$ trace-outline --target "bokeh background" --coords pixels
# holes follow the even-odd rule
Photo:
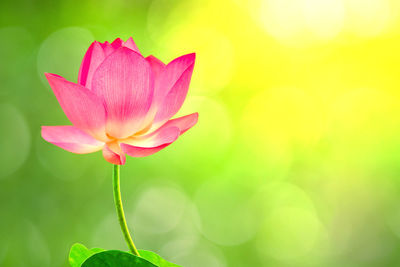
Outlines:
[[[310,266],[336,267],[369,266],[400,266],[400,0],[172,0],[6,1],[0,4],[0,266],[66,266],[70,246],[76,242],[107,249],[126,249],[113,206],[111,179],[112,166],[103,159],[101,153],[74,155],[45,142],[40,136],[40,125],[69,125],[44,77],[43,72],[54,72],[76,82],[80,61],[92,40],[105,41],[132,36],[145,56],[152,54],[167,62],[185,53],[197,52],[197,59],[189,95],[180,115],[198,111],[200,115],[199,123],[167,149],[147,158],[129,158],[122,170],[122,192],[129,225],[139,248],[153,250],[169,260],[187,267]]]

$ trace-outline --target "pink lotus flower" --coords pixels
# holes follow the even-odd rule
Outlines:
[[[135,157],[144,157],[157,152],[174,142],[178,137],[197,123],[199,113],[194,113],[179,118],[171,119],[181,107],[186,97],[195,61],[195,54],[188,54],[175,59],[166,65],[154,56],[143,57],[131,37],[125,42],[118,38],[111,43],[106,43],[93,42],[84,56],[79,72],[78,83],[71,82],[56,74],[45,74],[53,91],[63,110],[73,126],[42,126],[42,137],[47,141],[68,151],[80,154],[91,153],[102,149],[104,158],[111,163],[121,165],[125,164],[125,154]]]

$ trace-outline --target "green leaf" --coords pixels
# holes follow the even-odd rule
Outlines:
[[[180,266],[173,263],[171,263],[162,258],[162,257],[151,251],[143,250],[139,250],[140,257],[141,257],[156,265],[156,266],[163,267],[180,267]]]
[[[130,253],[125,252],[116,250],[110,250],[108,251],[100,252],[93,255],[86,260],[82,265],[82,267],[155,267],[157,266],[144,259],[136,256]]]
[[[84,245],[77,243],[76,243],[71,247],[69,255],[69,262],[71,267],[80,267],[83,262],[89,257],[92,255],[92,254],[89,249],[84,246]]]
[[[69,262],[71,267],[81,267],[82,263],[91,256],[97,253],[104,251],[104,249],[98,248],[89,249],[83,245],[79,243],[75,243],[71,248],[69,255]]]
[[[152,267],[156,266],[159,267],[182,267],[167,261],[155,253],[150,251],[144,250],[139,250],[140,258],[132,254],[127,252],[114,250],[106,251],[100,248],[95,248],[89,249],[82,244],[76,243],[71,248],[69,256],[69,262],[72,267],[106,266],[120,266],[120,264],[124,264],[123,266],[131,267],[135,266]],[[110,253],[101,253],[103,252],[112,252]],[[101,254],[103,255],[96,255]],[[116,264],[118,265],[111,265]]]

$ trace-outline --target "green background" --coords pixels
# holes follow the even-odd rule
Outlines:
[[[157,0],[41,1],[0,1],[0,266],[66,266],[69,247],[76,242],[107,249],[126,249],[114,209],[112,194],[112,166],[104,160],[101,154],[75,155],[45,142],[40,136],[40,126],[69,124],[45,79],[43,72],[55,73],[76,82],[80,62],[91,42],[133,37],[144,56],[152,54],[167,62],[185,53],[196,52],[197,57],[189,95],[179,115],[200,112],[198,124],[165,150],[146,158],[129,158],[121,170],[121,185],[127,220],[138,248],[155,251],[168,260],[187,267],[307,266],[400,266],[400,51],[400,3],[396,0],[202,0]]]

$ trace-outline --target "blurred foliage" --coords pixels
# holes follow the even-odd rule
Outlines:
[[[400,266],[400,83],[398,66],[400,59],[400,2],[396,0],[185,0],[138,0],[60,1],[0,1],[0,186],[0,266],[68,266],[68,249],[76,242],[107,249],[126,249],[113,206],[111,167],[99,153],[84,155],[68,153],[40,139],[40,126],[69,124],[44,78],[43,72],[54,72],[76,82],[82,55],[93,40],[105,41],[132,36],[145,56],[153,54],[166,62],[185,53],[197,52],[197,60],[188,98],[180,114],[198,111],[200,115],[198,124],[170,147],[148,158],[129,158],[121,173],[122,192],[128,221],[138,248],[154,251],[170,261],[186,267],[268,266],[381,267]]]

